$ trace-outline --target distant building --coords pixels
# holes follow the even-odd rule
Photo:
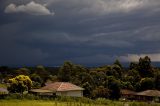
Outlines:
[[[129,100],[134,100],[135,98],[136,92],[131,90],[125,89],[123,89],[119,92],[121,92],[121,98],[125,99],[126,101],[126,99]]]
[[[52,83],[48,84],[45,86],[39,89],[32,89],[31,92],[38,93],[42,95],[43,94],[49,94],[47,95],[55,93],[57,96],[66,96],[79,97],[83,97],[83,91],[84,89],[71,83],[67,82],[54,82],[56,83]]]
[[[144,101],[148,101],[146,102],[150,101],[153,101],[160,102],[160,91],[156,90],[147,90],[140,92],[135,92],[130,90],[124,89],[122,89],[121,92],[121,98],[125,99],[126,100],[131,100]]]
[[[8,96],[9,91],[5,88],[0,88],[0,98],[4,98],[7,94]]]
[[[8,94],[10,92],[5,88],[0,88],[0,94]]]
[[[51,97],[55,95],[55,91],[46,90],[38,89],[32,89],[28,92],[31,93],[35,95],[44,96]]]
[[[136,100],[147,101],[154,101],[157,100],[155,101],[160,102],[160,91],[158,90],[147,90],[145,91],[144,91],[136,93]]]

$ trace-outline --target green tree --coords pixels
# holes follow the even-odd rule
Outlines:
[[[58,77],[56,75],[52,76],[54,75],[49,75],[48,80],[49,81],[54,82],[58,81]]]
[[[108,98],[109,96],[109,89],[107,88],[102,87],[104,86],[101,86],[97,87],[97,88],[93,90],[92,94],[93,98]]]
[[[119,80],[116,80],[114,76],[111,76],[107,78],[108,80],[108,87],[110,91],[110,99],[117,100],[120,98],[120,94],[121,84]]]
[[[111,66],[110,71],[109,69],[106,73],[107,76],[113,76],[117,79],[121,79],[122,77],[123,72],[121,67],[118,65],[115,64]]]
[[[133,89],[136,89],[136,84],[140,82],[141,78],[138,71],[134,69],[130,70],[127,72],[128,73],[124,75],[123,82],[128,82],[123,84],[125,85],[126,88],[126,84],[127,84],[129,88],[133,87]],[[131,85],[130,86],[130,84],[131,84]]]
[[[91,97],[91,96],[93,89],[93,87],[89,84],[91,83],[86,82],[82,84],[82,86],[84,89],[83,93],[85,97]]]
[[[94,81],[91,75],[87,73],[83,72],[84,73],[79,74],[79,79],[81,82],[81,84],[85,84],[83,83],[87,82],[93,87],[95,87],[94,84],[95,86]]]
[[[142,78],[140,82],[140,89],[141,91],[150,89],[154,89],[154,85],[155,86],[153,78]]]
[[[39,83],[42,83],[43,81],[40,76],[36,74],[33,74],[29,77],[31,77],[31,80]]]
[[[36,74],[40,76],[44,82],[46,81],[50,73],[46,70],[44,66],[40,65],[39,64],[36,68],[35,73]]]
[[[139,65],[138,63],[139,67],[139,72],[142,77],[153,77],[153,72],[151,64],[151,59],[147,56],[143,57],[145,58],[140,58],[139,61]]]
[[[133,69],[134,70],[138,70],[139,68],[138,63],[134,62],[131,62],[129,66],[129,69],[132,70]]]
[[[36,74],[32,74],[30,77],[32,81],[33,85],[33,88],[40,88],[42,86],[43,82],[42,78],[38,75]]]
[[[30,74],[30,70],[26,68],[21,68],[15,71],[16,75],[29,75]]]
[[[160,90],[160,72],[157,72],[155,76],[155,87],[156,89]],[[158,69],[158,71],[159,71],[159,70]]]
[[[7,77],[11,72],[12,71],[8,68],[10,67],[4,66],[0,66],[0,73],[1,73],[3,78]]]
[[[58,78],[60,81],[69,82],[71,79],[71,73],[73,69],[73,64],[71,62],[67,61],[65,62],[64,63],[60,68],[60,69],[58,73]]]
[[[123,67],[119,60],[117,59],[116,59],[113,65],[118,65],[122,70]]]
[[[127,89],[134,90],[134,88],[130,82],[128,81],[124,82],[121,82],[121,86],[123,89]]]
[[[76,65],[74,63],[72,67],[73,69],[71,71],[71,76],[79,75],[80,73],[84,72],[88,72],[88,70],[84,67],[80,65]]]
[[[100,86],[105,86],[106,78],[106,74],[102,71],[91,71],[90,74],[92,76],[94,83],[97,87]]]
[[[9,79],[10,86],[8,88],[9,92],[16,93],[24,94],[22,93],[25,91],[29,91],[31,89],[32,83],[31,79],[27,76],[23,75],[19,75],[19,76],[14,77],[16,78]]]
[[[87,73],[88,70],[84,67],[80,65],[77,65],[73,64],[71,71],[71,76],[70,74],[71,78],[70,76],[70,82],[71,82],[77,85],[81,85],[82,83],[81,77],[80,79],[82,73]]]

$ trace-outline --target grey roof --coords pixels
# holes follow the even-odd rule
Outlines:
[[[39,89],[38,89],[31,89],[30,92],[34,92],[41,93],[51,93],[56,91],[47,90]]]
[[[145,91],[141,91],[143,92],[136,93],[136,95],[143,96],[149,96],[156,97],[160,97],[160,91],[158,90],[147,90]]]

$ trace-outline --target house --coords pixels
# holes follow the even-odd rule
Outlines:
[[[46,90],[38,89],[32,89],[28,92],[34,94],[34,95],[45,96],[50,97],[48,96],[53,96],[55,93],[55,91]]]
[[[144,91],[136,93],[136,100],[145,101],[154,101],[157,100],[155,101],[160,102],[160,91],[158,90],[147,90],[145,91]]]
[[[58,96],[66,96],[79,97],[83,97],[83,91],[84,89],[71,83],[67,82],[56,82],[48,84],[47,85],[39,89],[34,89],[30,91],[32,92],[36,92],[42,94],[42,93],[47,94],[45,93],[52,94],[54,93]]]
[[[8,96],[9,91],[5,88],[0,88],[0,98],[4,98],[7,94]]]
[[[122,97],[125,101],[126,99],[129,100],[134,100],[134,98],[136,94],[136,92],[131,90],[125,89],[123,89],[120,91],[121,95],[121,99]]]
[[[40,89],[45,90],[55,91],[56,93],[56,95],[61,96],[68,96],[79,97],[83,97],[83,91],[84,89],[71,83],[67,82],[54,82],[56,83],[52,83],[45,86]]]
[[[131,100],[144,101],[148,101],[146,102],[150,101],[153,101],[160,102],[160,91],[156,90],[146,90],[141,92],[137,92],[125,89],[122,89],[121,92],[121,99],[122,97],[125,101],[127,98],[127,100]]]
[[[0,94],[8,94],[10,92],[5,88],[0,88]]]

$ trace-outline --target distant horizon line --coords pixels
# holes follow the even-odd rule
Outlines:
[[[56,68],[57,67],[58,68],[59,66],[60,68],[63,63],[60,65],[47,65],[43,64],[29,65],[0,65],[0,67],[5,67],[16,68],[20,67],[18,68],[25,67],[34,67],[38,66],[51,67],[55,67]],[[113,63],[99,64],[90,65],[88,64],[76,64],[75,62],[76,65],[80,65],[86,67],[98,67],[108,65],[112,65]],[[132,62],[119,62],[121,63],[123,67],[129,67],[129,64]],[[160,62],[152,62],[150,63],[156,67],[160,67]]]

